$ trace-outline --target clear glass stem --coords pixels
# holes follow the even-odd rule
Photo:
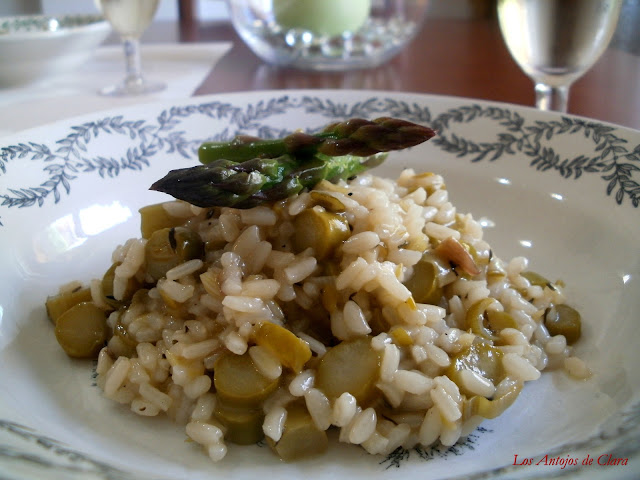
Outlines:
[[[569,85],[555,87],[540,83],[536,83],[535,87],[536,103],[536,107],[541,110],[550,111],[554,111],[566,113],[568,105]]]
[[[123,44],[125,56],[126,72],[125,83],[128,87],[138,85],[142,85],[144,82],[142,74],[140,47],[140,42],[138,38],[129,37],[123,39]]]

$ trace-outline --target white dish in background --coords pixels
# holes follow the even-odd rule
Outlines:
[[[640,335],[637,322],[640,305],[640,170],[640,132],[575,117],[467,99],[390,92],[309,90],[305,91],[256,92],[192,98],[181,102],[141,106],[93,114],[3,138],[0,145],[0,365],[0,470],[11,478],[66,479],[157,479],[254,478],[267,472],[275,478],[354,478],[529,478],[549,475],[576,478],[637,478],[640,447]],[[572,381],[563,372],[545,373],[539,381],[528,384],[514,405],[496,420],[486,422],[461,445],[382,458],[369,456],[356,447],[334,443],[326,456],[294,464],[282,463],[264,447],[230,447],[228,457],[214,465],[196,444],[186,442],[183,429],[159,418],[143,418],[102,397],[92,378],[92,363],[68,359],[59,347],[43,308],[46,297],[70,280],[88,281],[108,268],[113,247],[138,233],[138,207],[168,198],[146,188],[170,169],[197,164],[195,150],[205,138],[229,138],[239,132],[263,136],[278,136],[297,128],[318,128],[330,122],[354,116],[374,118],[385,114],[436,127],[439,136],[412,150],[393,154],[375,173],[394,177],[403,167],[442,173],[457,211],[471,213],[486,225],[485,236],[498,257],[528,256],[532,270],[566,282],[569,301],[583,314],[584,334],[575,351],[595,373],[589,381]],[[545,456],[577,459],[579,465],[562,467],[543,464]],[[628,465],[608,466],[596,465],[601,455],[627,459]],[[532,457],[532,466],[513,464]],[[595,463],[583,467],[587,454]]]
[[[94,50],[104,41],[111,31],[109,24],[100,15],[62,15],[58,16],[28,15],[29,16],[0,17],[0,87],[14,86],[32,83],[72,71],[89,59]]]

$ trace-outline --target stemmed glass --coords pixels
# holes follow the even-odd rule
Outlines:
[[[147,81],[142,74],[140,51],[140,37],[150,24],[157,11],[159,0],[99,0],[99,4],[103,14],[122,39],[124,50],[126,66],[126,75],[123,81],[117,85],[109,86],[100,90],[100,94],[112,96],[130,96],[158,92],[167,87],[164,83]]]
[[[550,110],[566,112],[570,87],[574,81],[581,77],[599,58],[607,47],[615,31],[623,0],[498,0],[498,17],[501,31],[511,55],[521,68],[535,82],[536,107],[542,110]]]

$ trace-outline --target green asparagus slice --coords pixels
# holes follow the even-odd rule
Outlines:
[[[280,200],[296,194],[305,188],[311,188],[323,179],[335,181],[356,175],[383,162],[387,155],[385,152],[366,157],[347,155],[334,157],[320,154],[302,162],[291,155],[287,154],[274,158],[255,158],[242,162],[235,162],[225,159],[216,160],[211,163],[188,168],[173,170],[152,185],[151,190],[161,191],[200,207],[220,207],[249,208],[268,202]]]
[[[332,124],[324,128],[320,133],[314,134],[296,132],[281,139],[267,140],[246,136],[238,136],[229,142],[205,142],[200,146],[198,154],[201,163],[206,164],[222,159],[241,162],[255,158],[275,158],[287,154],[293,155],[298,158],[311,157],[318,153],[331,156],[353,155],[365,157],[381,152],[403,149],[423,143],[435,135],[433,129],[404,120],[387,117],[382,117],[372,121],[358,118]]]

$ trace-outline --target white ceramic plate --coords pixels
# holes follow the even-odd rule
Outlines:
[[[640,309],[640,132],[575,117],[549,114],[514,106],[434,96],[364,91],[290,91],[249,93],[193,98],[176,104],[156,104],[90,115],[0,139],[0,474],[10,478],[182,479],[253,478],[267,474],[277,479],[310,478],[528,478],[534,476],[636,478],[639,472],[635,455],[640,449],[640,358],[638,316]],[[394,176],[404,167],[443,173],[457,211],[470,213],[483,221],[494,253],[504,259],[519,255],[530,257],[532,269],[567,283],[570,302],[583,313],[584,336],[576,350],[595,373],[589,381],[572,381],[563,373],[549,373],[527,386],[515,405],[497,420],[487,422],[464,442],[450,449],[414,450],[386,458],[368,456],[356,447],[335,444],[325,457],[295,464],[280,463],[264,446],[232,447],[223,462],[214,465],[193,443],[186,442],[183,429],[163,420],[138,417],[125,408],[103,399],[92,379],[92,362],[72,361],[58,348],[43,303],[61,284],[74,279],[88,281],[107,269],[113,247],[138,233],[137,208],[167,198],[146,188],[170,169],[196,164],[195,148],[206,138],[229,138],[239,132],[274,137],[296,128],[318,128],[334,120],[355,116],[371,118],[388,114],[431,125],[440,135],[426,144],[392,156],[377,172]],[[628,465],[600,465],[615,459]]]

